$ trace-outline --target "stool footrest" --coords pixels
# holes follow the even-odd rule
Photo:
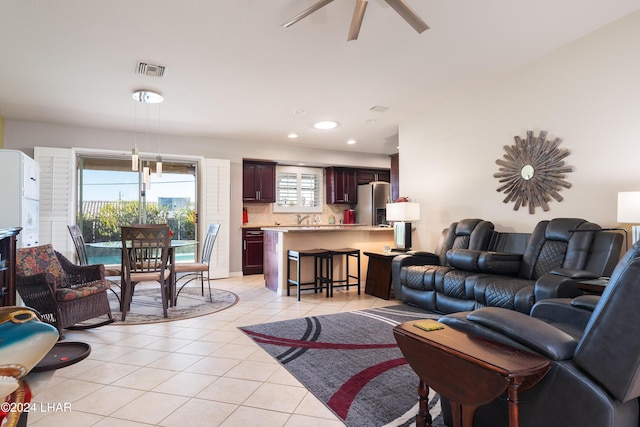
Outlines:
[[[322,290],[326,290],[326,297],[330,297],[331,279],[330,271],[331,261],[331,255],[330,251],[323,249],[307,249],[303,250],[289,250],[287,253],[287,295],[290,296],[290,288],[294,285],[297,289],[297,299],[299,302],[302,290],[314,290],[314,293],[322,292]],[[313,258],[314,262],[314,276],[313,281],[306,282],[302,282],[301,266],[303,258]],[[291,261],[296,262],[296,276],[295,281],[291,276]]]
[[[358,295],[361,295],[360,272],[360,250],[355,248],[340,248],[338,249],[330,249],[331,257],[331,265],[330,269],[331,275],[331,283],[330,296],[333,296],[333,289],[343,287],[349,290],[350,286],[357,286]],[[334,267],[333,263],[335,258],[340,256],[344,256],[345,272],[344,278],[340,279],[336,279],[333,277],[334,273]],[[357,265],[356,274],[350,273],[350,258],[355,258]],[[353,282],[349,279],[354,279],[354,282]]]

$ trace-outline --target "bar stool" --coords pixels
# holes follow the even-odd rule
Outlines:
[[[353,248],[342,248],[338,249],[333,249],[329,250],[331,257],[330,274],[331,272],[331,283],[330,296],[333,297],[333,288],[338,287],[344,287],[348,290],[350,285],[351,286],[357,285],[358,295],[361,295],[360,274],[360,250]],[[345,274],[344,279],[339,279],[337,280],[333,278],[333,259],[338,256],[344,256],[345,270]],[[350,258],[355,258],[357,261],[357,272],[354,274],[350,274]],[[355,279],[355,282],[351,282],[350,279]]]
[[[297,300],[300,301],[301,290],[309,290],[313,289],[315,293],[326,288],[326,297],[329,297],[331,285],[331,252],[324,249],[307,249],[303,250],[287,250],[287,296],[290,296],[290,287],[295,286],[297,289]],[[307,257],[313,257],[314,261],[314,282],[301,282],[301,268],[302,260]],[[291,278],[291,261],[296,261],[296,276],[295,280]],[[313,287],[310,286],[303,289],[304,285],[313,285]]]

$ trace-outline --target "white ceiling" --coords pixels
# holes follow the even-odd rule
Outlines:
[[[460,91],[518,67],[640,8],[640,0],[406,0],[431,28],[419,35],[382,0],[370,0],[358,41],[346,42],[355,1],[337,0],[289,28],[279,26],[317,0],[0,0],[0,115],[7,119],[20,119],[124,130],[134,130],[136,118],[150,117],[151,126],[163,133],[366,152],[389,154],[396,151],[398,124]],[[159,109],[146,110],[130,98],[131,91],[141,88],[158,90],[165,98]],[[164,77],[158,78],[134,74],[139,60],[168,66]],[[336,119],[341,125],[332,131],[317,131],[310,126],[315,120]],[[369,111],[375,105],[389,108],[384,113]],[[286,137],[291,131],[301,136],[293,142]],[[298,108],[308,111],[306,115],[293,115]],[[350,137],[359,141],[354,145],[345,144]]]

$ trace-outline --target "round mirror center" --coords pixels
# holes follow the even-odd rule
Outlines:
[[[522,178],[526,180],[530,180],[534,175],[534,170],[533,166],[529,165],[522,166],[521,173]]]

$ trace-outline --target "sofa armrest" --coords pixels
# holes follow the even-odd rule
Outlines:
[[[580,309],[587,310],[593,312],[595,308],[601,297],[598,295],[583,295],[575,298],[571,300],[571,306]]]
[[[519,272],[522,259],[522,254],[500,252],[469,250],[471,249],[453,249],[446,252],[446,257],[448,264],[455,268],[471,272],[480,272],[490,274],[515,275]]]
[[[412,251],[412,252],[394,257],[392,261],[391,269],[392,275],[392,283],[396,299],[402,300],[401,272],[402,268],[408,266],[431,265],[439,265],[439,257],[433,253],[420,251]]]
[[[467,319],[500,333],[534,351],[553,360],[567,360],[572,358],[578,341],[570,335],[550,325],[539,319],[511,310],[494,307],[486,307],[472,311],[467,315]]]
[[[456,312],[440,317],[439,322],[472,336],[496,342],[515,348],[526,351],[531,351],[531,349],[517,342],[498,331],[486,327],[480,324],[467,319],[467,315],[471,312],[468,311],[461,312]]]
[[[543,300],[534,304],[530,314],[531,317],[540,319],[564,331],[577,338],[581,337],[592,315],[594,309],[600,297],[593,295],[587,295],[574,298],[552,298]]]
[[[517,275],[519,272],[522,260],[522,254],[501,252],[493,252],[483,251],[478,260],[481,271],[485,273],[509,275]]]
[[[579,279],[583,280],[596,279],[600,277],[592,272],[584,270],[563,268],[555,268],[550,271],[549,274],[553,274],[566,277],[573,279]]]
[[[410,265],[439,265],[440,261],[439,256],[432,252],[422,251],[408,251],[407,255],[413,256],[418,258],[414,258],[412,262],[416,262]],[[403,254],[399,256],[404,256]]]
[[[535,289],[534,293],[536,302],[539,301],[550,298],[573,298],[583,294],[581,290],[577,288],[578,279],[553,273],[548,273],[539,277],[535,284]]]

